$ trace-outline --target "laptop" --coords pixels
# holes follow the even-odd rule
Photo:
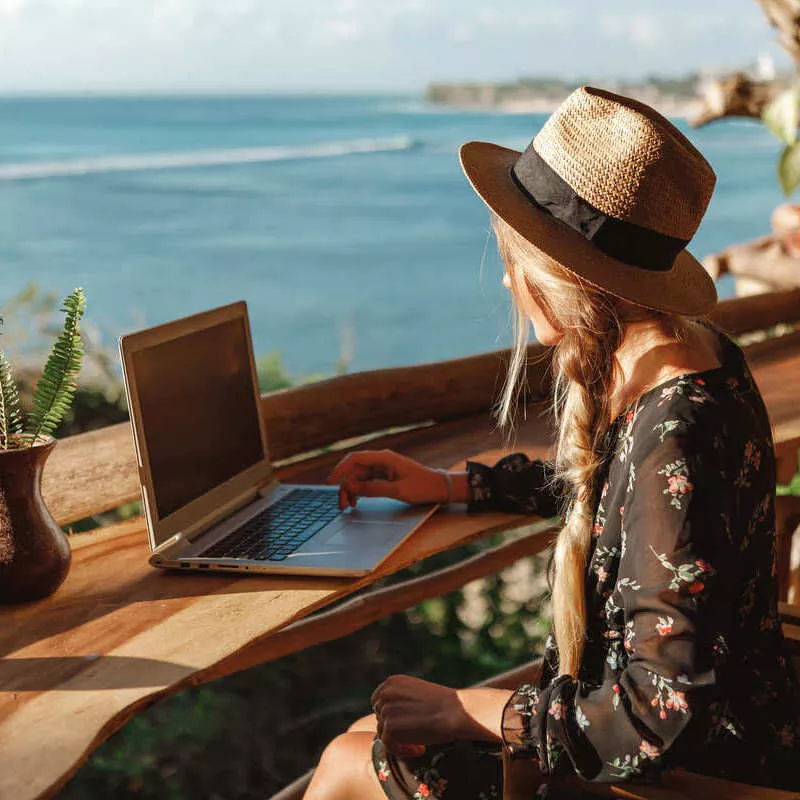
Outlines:
[[[438,504],[408,504],[388,498],[360,498],[356,508],[338,509],[338,486],[283,483],[277,480],[269,457],[267,435],[260,411],[260,397],[246,303],[239,301],[119,337],[119,347],[135,445],[152,565],[160,568],[233,572],[355,576],[367,575],[435,512]]]

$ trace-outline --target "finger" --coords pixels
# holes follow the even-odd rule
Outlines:
[[[341,471],[339,478],[339,483],[350,484],[356,482],[371,482],[382,481],[387,482],[394,481],[397,477],[396,471],[390,466],[384,465],[378,466],[374,465],[370,466],[361,464],[355,464]]]
[[[355,507],[357,498],[353,493],[350,481],[345,479],[340,484],[340,491],[341,501],[340,508],[345,508],[349,506]]]
[[[343,478],[339,485],[338,498],[339,509],[342,510],[349,506],[355,506],[357,498],[353,491],[352,482],[349,478]]]
[[[375,708],[377,703],[381,701],[383,693],[385,686],[385,681],[382,681],[376,688],[373,692],[370,698],[370,702],[373,708]]]
[[[343,479],[350,476],[357,475],[367,476],[372,468],[364,464],[360,464],[352,458],[348,457],[340,461],[331,471],[324,481],[329,484],[341,483]]]
[[[384,701],[384,697],[382,693],[377,693],[377,690],[373,695],[371,699],[371,706],[377,715],[380,715]]]
[[[379,497],[396,497],[393,489],[388,489],[395,477],[394,471],[388,468],[382,472],[383,468],[373,467],[366,467],[358,465],[354,469],[349,471],[342,476],[340,482],[344,487],[351,506],[355,507],[358,496]]]
[[[384,702],[388,699],[397,695],[398,684],[402,685],[402,681],[405,676],[401,674],[391,674],[384,679],[374,690],[371,697],[371,703]]]
[[[344,497],[345,507],[349,506],[355,508],[357,505],[358,493],[355,489],[355,484],[352,480],[344,479],[340,485]]]
[[[392,471],[388,468],[384,469],[379,467],[355,463],[343,469],[339,475],[339,483],[354,480],[373,480],[383,478]]]
[[[399,684],[401,687],[403,682],[408,676],[401,674],[391,674],[378,684],[371,696],[370,702],[373,703],[385,700],[394,694],[397,694],[396,690]]]
[[[351,469],[356,465],[361,467],[372,468],[381,466],[385,467],[393,465],[395,454],[390,451],[357,451],[359,452],[349,454],[342,459],[333,469],[326,480],[327,483],[336,483],[340,481],[343,473]]]
[[[344,510],[350,503],[350,497],[343,485],[340,485],[338,492],[338,506],[340,510]]]
[[[389,713],[383,721],[382,731],[380,737],[388,750],[395,755],[403,755],[402,749],[422,745],[414,739],[420,738],[420,717],[398,716]]]
[[[340,482],[343,476],[354,469],[359,465],[365,467],[369,466],[367,462],[364,458],[364,451],[357,453],[351,453],[342,458],[334,467],[326,480],[327,483],[333,483]]]

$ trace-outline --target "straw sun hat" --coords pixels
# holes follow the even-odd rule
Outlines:
[[[574,90],[548,120],[523,153],[488,142],[470,141],[460,147],[461,166],[476,192],[493,211],[521,235],[567,269],[612,294],[650,308],[689,315],[704,315],[718,300],[713,278],[685,248],[696,231],[710,200],[716,181],[715,173],[703,156],[669,120],[644,103],[596,87],[584,86]]]

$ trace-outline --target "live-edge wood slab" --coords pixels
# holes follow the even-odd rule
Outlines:
[[[499,513],[466,514],[464,506],[455,504],[439,510],[394,553],[378,572],[362,579],[266,576],[235,576],[161,571],[149,566],[146,534],[140,519],[74,538],[72,571],[62,589],[49,600],[0,610],[0,799],[15,800],[52,796],[98,744],[145,706],[180,689],[237,670],[237,653],[247,662],[247,650],[257,645],[264,661],[269,659],[268,637],[295,620],[405,566],[488,533],[513,527],[531,518]]]

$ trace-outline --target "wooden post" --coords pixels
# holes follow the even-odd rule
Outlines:
[[[778,553],[778,564],[779,598],[789,603],[797,604],[800,600],[800,551],[800,535],[794,535],[800,525],[800,497],[788,495],[776,496],[775,512],[776,516],[776,545]]]

